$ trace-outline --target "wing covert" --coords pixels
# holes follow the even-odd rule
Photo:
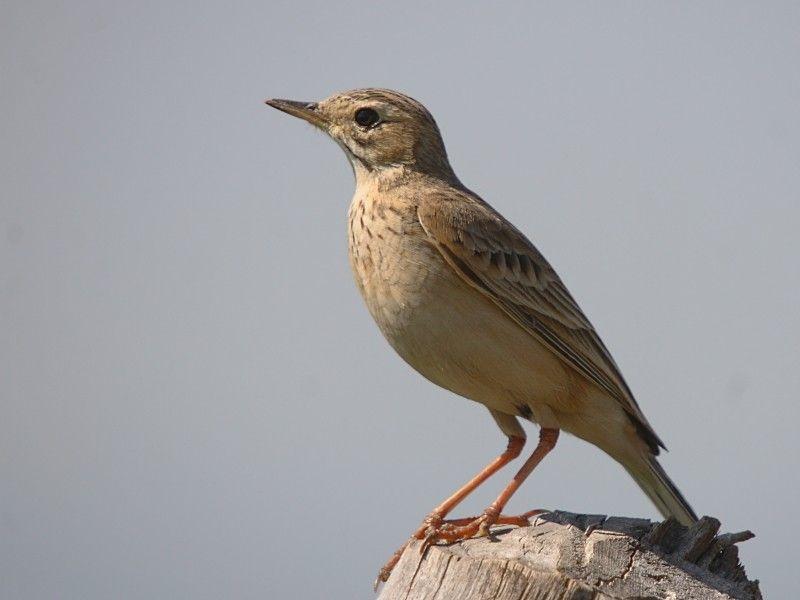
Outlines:
[[[657,450],[663,444],[647,422],[608,350],[559,277],[543,256],[524,235],[483,201],[471,195],[464,194],[458,197],[437,197],[435,202],[421,202],[417,211],[419,222],[433,244],[461,277],[492,300],[514,320],[540,340],[568,364],[619,401],[642,433],[649,445]]]

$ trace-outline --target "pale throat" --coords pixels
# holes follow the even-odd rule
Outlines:
[[[373,166],[369,167],[356,157],[352,157],[348,155],[354,174],[357,190],[372,188],[377,192],[384,192],[392,188],[402,184],[408,180],[410,174],[407,166],[402,164]]]
[[[380,164],[370,164],[355,154],[346,143],[334,137],[336,142],[344,152],[353,171],[357,188],[373,187],[378,191],[386,191],[396,186],[406,183],[416,175],[421,175],[425,174],[445,180],[455,185],[461,186],[446,157],[440,157],[429,165],[422,164],[417,161]]]

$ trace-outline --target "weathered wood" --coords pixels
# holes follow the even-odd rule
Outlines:
[[[751,532],[717,535],[720,524],[716,519],[705,517],[688,529],[671,520],[656,524],[644,519],[580,515],[557,511],[537,517],[530,527],[494,530],[493,537],[469,540],[448,546],[432,546],[421,556],[419,543],[412,544],[406,550],[379,596],[379,600],[593,600],[647,599],[682,600],[761,600],[758,581],[749,581],[739,561],[735,543],[754,537]]]

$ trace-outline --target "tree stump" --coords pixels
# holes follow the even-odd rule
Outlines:
[[[751,532],[717,535],[721,523],[714,518],[704,517],[689,529],[672,520],[656,523],[643,519],[582,515],[558,511],[538,516],[530,527],[495,529],[490,537],[469,540],[446,546],[432,546],[422,555],[418,541],[407,548],[379,596],[379,600],[614,600],[626,599],[657,600],[758,600],[762,598],[757,581],[749,581],[738,559],[737,543],[754,537]]]

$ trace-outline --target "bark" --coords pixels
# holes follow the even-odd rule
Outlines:
[[[721,600],[726,599],[761,600],[758,581],[749,581],[738,559],[737,543],[753,537],[751,532],[718,535],[720,521],[706,516],[688,529],[671,520],[656,524],[644,519],[582,515],[558,511],[537,517],[531,526],[522,528],[497,528],[491,537],[469,540],[447,546],[432,546],[421,556],[419,541],[408,547],[381,592],[378,600],[595,600],[618,599]]]

